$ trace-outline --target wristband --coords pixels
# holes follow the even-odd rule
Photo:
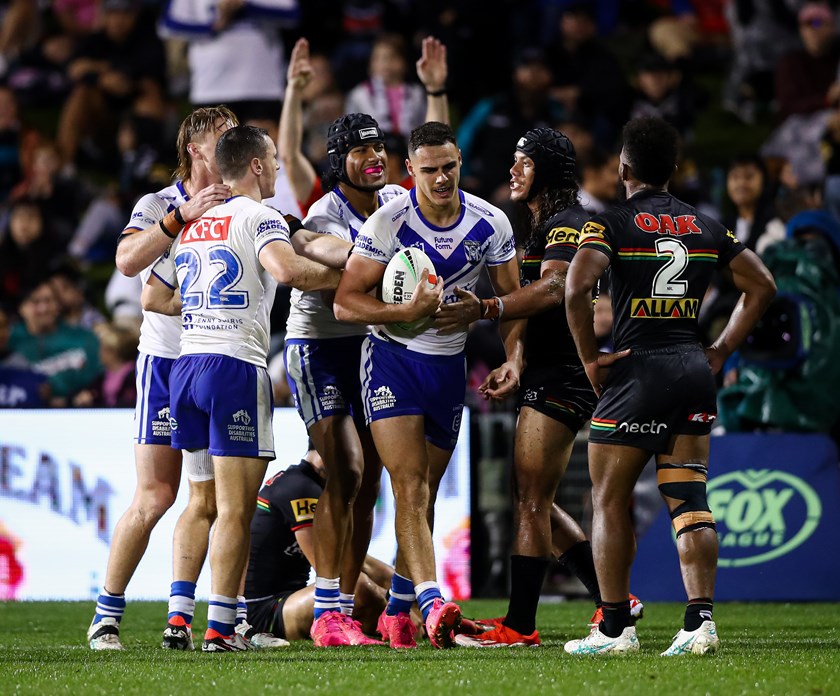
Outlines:
[[[176,207],[172,212],[175,219],[182,227],[186,225],[186,221],[185,220],[180,212],[180,207]]]
[[[176,214],[178,208],[176,208],[161,219],[159,225],[162,231],[171,239],[175,239],[180,231],[184,228],[184,224],[178,222]]]
[[[447,90],[445,87],[441,89],[436,91],[434,91],[426,90],[426,95],[432,97],[434,97],[443,96],[447,94]]]
[[[159,222],[159,226],[162,232],[169,238],[174,240],[177,236],[177,234],[171,234],[164,223],[162,218]]]
[[[498,306],[498,315],[497,319],[501,321],[504,311],[504,304],[501,298],[497,296],[493,298]]]
[[[289,228],[289,236],[290,238],[298,231],[304,228],[302,221],[296,217],[290,214],[287,214],[283,216]]]
[[[500,318],[503,306],[499,297],[494,297],[490,299],[481,300],[482,309],[481,314],[481,319],[496,320]]]

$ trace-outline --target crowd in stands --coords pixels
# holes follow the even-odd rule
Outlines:
[[[438,2],[434,0],[172,0],[166,4],[153,0],[2,0],[0,38],[0,406],[121,406],[133,404],[132,364],[139,321],[139,281],[122,277],[114,268],[116,241],[138,196],[167,185],[174,169],[176,128],[189,107],[225,103],[245,122],[266,127],[276,138],[291,48],[300,36],[308,38],[311,76],[295,96],[303,105],[301,150],[316,173],[324,172],[326,126],[344,112],[371,113],[388,134],[393,182],[402,182],[406,137],[424,118],[427,94],[413,69],[423,37],[436,36],[447,48],[450,117],[463,153],[462,187],[504,208],[518,228],[520,215],[509,203],[509,168],[516,139],[528,129],[546,125],[564,131],[576,145],[583,206],[594,215],[617,201],[617,145],[621,126],[631,117],[655,114],[671,122],[683,137],[683,155],[671,192],[725,222],[745,245],[764,256],[780,244],[806,256],[819,250],[832,262],[821,267],[821,293],[836,298],[840,241],[840,16],[836,0],[519,0]],[[701,323],[711,341],[734,306],[738,293],[721,277],[705,302]],[[500,346],[478,322],[468,348],[475,384],[499,360]],[[816,370],[805,347],[783,366],[789,376],[823,385],[835,374]],[[276,203],[304,216],[318,186],[301,196],[299,182],[289,181]],[[730,388],[755,366],[746,350],[728,369],[723,383]],[[282,344],[287,298],[281,291],[273,318],[278,347]],[[824,319],[821,336],[840,348],[840,319]],[[751,412],[729,421],[743,427],[780,427]],[[798,341],[807,343],[810,322],[799,322]],[[803,301],[789,311],[819,313]],[[598,315],[610,317],[607,294]],[[490,408],[475,395],[474,407]],[[802,240],[823,239],[821,247]]]

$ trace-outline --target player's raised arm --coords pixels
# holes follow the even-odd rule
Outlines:
[[[259,259],[264,268],[280,283],[302,290],[323,290],[336,288],[341,274],[339,270],[325,266],[297,254],[291,245],[284,242],[277,241],[264,246],[259,253]]]
[[[426,122],[433,121],[449,124],[449,107],[446,89],[446,83],[448,75],[447,56],[446,46],[439,40],[430,36],[423,39],[421,49],[421,57],[416,64],[417,75],[426,90],[427,99]]]
[[[300,37],[293,47],[287,71],[287,84],[279,123],[277,148],[293,191],[298,201],[305,201],[310,198],[317,175],[315,169],[303,153],[302,145],[303,139],[303,91],[312,78],[312,69],[309,59],[309,45],[307,39]]]

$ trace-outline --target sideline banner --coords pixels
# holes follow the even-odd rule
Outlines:
[[[73,410],[3,410],[0,414],[0,599],[40,600],[45,599],[81,600],[95,598],[103,581],[114,526],[131,502],[136,482],[133,454],[133,409]],[[469,598],[470,485],[469,446],[469,416],[464,413],[458,444],[440,488],[436,509],[435,544],[439,579],[446,597]],[[175,522],[188,501],[187,478],[184,473],[177,500],[155,528],[147,550],[126,592],[130,599],[167,599],[172,570],[172,538]],[[276,409],[273,421],[277,459],[268,466],[266,478],[299,461],[306,451],[308,434],[294,409]],[[370,554],[392,564],[396,553],[393,496],[387,474],[383,472],[380,495],[376,508]],[[209,569],[206,563],[198,583],[198,597],[209,596]]]
[[[715,599],[741,601],[840,601],[840,469],[837,450],[831,439],[822,435],[739,434],[712,438],[707,498],[716,521],[720,547]],[[632,591],[647,600],[684,602],[686,598],[680,574],[674,536],[665,506],[639,543],[631,579]]]

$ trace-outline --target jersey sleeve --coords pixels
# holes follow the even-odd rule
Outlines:
[[[254,238],[254,251],[258,257],[263,247],[272,242],[279,241],[291,244],[288,225],[280,213],[273,209],[266,206],[261,206],[254,216],[253,223],[256,231]]]
[[[304,227],[308,230],[323,234],[330,234],[350,241],[347,232],[347,225],[333,201],[333,197],[326,197],[313,204],[303,222]]]
[[[180,237],[180,233],[178,237],[173,243],[168,250],[161,255],[152,267],[151,273],[169,287],[174,289],[178,287],[177,274],[177,268],[174,261],[175,253]]]
[[[396,251],[396,242],[395,225],[399,225],[399,219],[408,209],[396,216],[387,208],[380,208],[363,224],[356,237],[354,244],[353,253],[373,260],[383,264],[387,264]]]
[[[500,211],[493,219],[493,224],[495,231],[491,237],[486,259],[487,265],[500,265],[508,261],[516,256],[515,243],[511,223],[505,214]]]
[[[546,235],[546,244],[543,261],[560,261],[571,262],[578,247],[580,231],[570,226],[556,225],[551,227]]]
[[[578,249],[594,249],[604,254],[612,259],[615,253],[613,245],[612,234],[611,228],[614,224],[614,220],[606,214],[600,214],[584,224],[579,235]]]
[[[137,230],[142,230],[158,223],[167,214],[167,203],[154,193],[150,193],[141,197],[137,202],[134,207],[129,221],[124,228],[124,232],[131,232]]]
[[[314,481],[303,475],[291,471],[276,478],[272,485],[264,487],[261,497],[268,502],[271,508],[280,514],[284,522],[293,531],[312,526],[317,505],[322,490]]]
[[[739,241],[734,233],[722,225],[718,224],[715,229],[718,237],[718,268],[727,267],[733,259],[745,249],[744,245]]]

